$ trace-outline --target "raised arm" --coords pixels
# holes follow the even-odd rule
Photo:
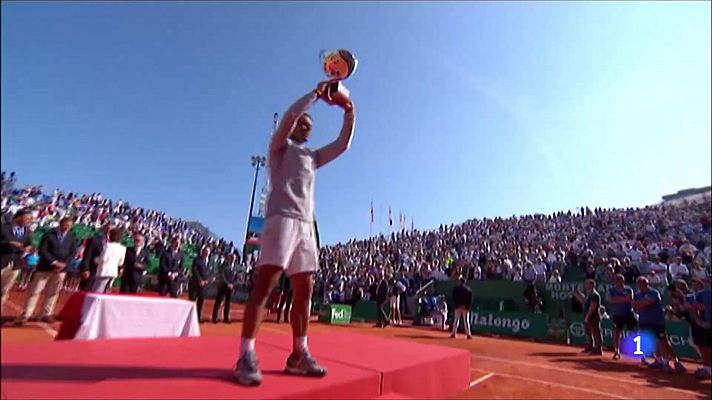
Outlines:
[[[332,161],[347,150],[350,146],[354,132],[355,116],[354,108],[352,103],[350,103],[345,109],[343,123],[339,136],[332,142],[321,148],[316,151],[317,157],[317,169]]]
[[[273,136],[270,145],[270,154],[276,153],[284,147],[289,136],[294,128],[297,121],[319,98],[322,93],[319,88],[311,91],[296,101],[285,113],[278,126],[276,131]]]

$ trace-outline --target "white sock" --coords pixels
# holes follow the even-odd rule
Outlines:
[[[240,357],[241,357],[248,351],[254,351],[255,347],[255,339],[253,338],[250,339],[246,338],[241,338],[240,345]]]
[[[303,353],[306,349],[307,351],[307,337],[305,336],[303,337],[294,337],[293,346],[293,351],[299,353]]]

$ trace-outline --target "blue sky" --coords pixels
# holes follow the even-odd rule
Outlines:
[[[173,216],[200,220],[217,233],[239,243],[244,234],[253,175],[249,156],[266,152],[274,112],[281,112],[324,77],[317,60],[320,49],[349,48],[359,59],[358,71],[346,82],[357,106],[357,125],[351,150],[317,174],[316,204],[322,242],[331,243],[369,236],[371,199],[377,211],[374,232],[387,232],[387,208],[391,205],[396,225],[401,211],[422,230],[467,219],[564,210],[583,205],[607,207],[642,206],[660,201],[661,196],[684,188],[710,185],[710,2],[594,2],[306,3],[187,3],[2,2],[2,170],[16,170],[22,182],[91,193],[95,191],[145,207],[164,210]],[[337,136],[341,120],[340,110],[319,103],[314,109],[313,147],[323,145]]]

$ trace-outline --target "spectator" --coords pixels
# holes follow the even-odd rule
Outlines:
[[[276,320],[278,324],[284,311],[284,322],[289,323],[289,315],[291,308],[293,297],[293,292],[291,286],[291,280],[285,275],[287,274],[282,274],[278,286],[281,294],[279,302],[277,308],[277,316]]]
[[[601,299],[600,295],[596,290],[596,281],[589,279],[585,281],[585,286],[587,293],[583,304],[584,316],[584,327],[586,335],[587,345],[582,352],[585,354],[598,355],[602,355],[602,350],[603,340],[599,310],[601,306]],[[579,297],[583,299],[585,295],[579,292]]]
[[[29,226],[32,221],[32,216],[28,210],[21,209],[15,213],[12,220],[12,224],[2,224],[0,235],[0,266],[2,273],[1,277],[2,289],[1,305],[3,306],[7,300],[11,289],[15,283],[22,267],[25,263],[25,255],[31,251],[31,236]]]
[[[383,270],[378,270],[378,282],[377,287],[375,293],[375,298],[376,304],[378,311],[378,321],[376,327],[385,328],[388,324],[389,319],[385,309],[386,303],[387,305],[389,291],[388,282],[385,278]]]
[[[710,369],[710,351],[712,340],[711,324],[712,318],[712,292],[710,289],[710,279],[703,280],[696,279],[692,281],[695,291],[693,298],[694,304],[688,304],[688,309],[691,316],[691,337],[698,348],[703,360],[703,366],[695,372],[695,377],[700,380],[710,379],[712,372]]]
[[[528,260],[525,264],[525,266],[522,275],[524,283],[525,282],[533,285],[537,281],[538,273],[534,267],[532,262]]]
[[[696,260],[693,264],[691,272],[692,279],[700,279],[704,281],[704,280],[709,279],[710,275],[708,269],[704,267],[704,265]]]
[[[620,272],[624,277],[625,283],[631,285],[635,284],[636,280],[640,275],[640,273],[637,266],[632,264],[630,260],[626,257],[623,261]]]
[[[227,323],[231,323],[230,313],[232,296],[235,288],[239,281],[237,258],[237,254],[232,253],[227,261],[223,261],[220,265],[219,269],[219,273],[217,293],[212,313],[212,323],[218,323],[218,314],[222,303],[224,302],[223,318],[223,322]],[[285,316],[285,320],[287,320],[287,313]]]
[[[178,298],[179,282],[179,277],[183,271],[183,254],[180,249],[181,245],[181,240],[177,237],[173,237],[171,241],[171,246],[168,250],[164,251],[160,259],[158,279],[158,291],[160,296],[165,295],[167,290],[170,293],[171,297]]]
[[[193,261],[191,269],[191,275],[189,283],[189,299],[192,301],[196,301],[196,309],[198,320],[202,322],[202,311],[204,300],[205,290],[212,279],[212,272],[210,266],[210,257],[211,251],[210,247],[206,246],[202,248],[199,257],[196,257]]]
[[[40,259],[30,285],[30,293],[23,311],[16,321],[17,325],[24,325],[33,314],[40,295],[45,292],[45,301],[39,319],[49,323],[56,322],[56,318],[52,314],[58,298],[61,287],[65,277],[65,269],[77,250],[76,240],[70,231],[72,224],[72,220],[64,217],[60,222],[59,228],[51,230],[43,236],[39,249]]]
[[[677,370],[683,370],[684,368],[675,355],[671,345],[666,331],[665,322],[665,317],[662,304],[662,298],[659,291],[650,286],[647,278],[643,277],[639,277],[637,281],[638,291],[634,297],[634,309],[639,313],[639,330],[648,331],[653,333],[658,341],[657,352],[654,363],[650,364],[644,356],[642,364],[656,368],[661,368],[666,372],[673,372],[667,360],[676,359],[675,366]]]
[[[641,262],[638,267],[639,273],[641,275],[647,275],[649,272],[652,264],[650,263],[648,255],[644,253],[641,258]]]
[[[517,264],[513,274],[512,280],[518,282],[523,281],[523,273],[522,268],[520,264]]]
[[[400,310],[400,306],[401,294],[405,292],[405,286],[399,281],[394,279],[391,284],[391,288],[390,303],[391,313],[390,317],[391,321],[394,325],[402,325],[402,318]]]
[[[625,285],[625,277],[621,274],[615,275],[615,285],[609,288],[608,293],[608,301],[613,305],[612,309],[614,328],[614,352],[613,359],[616,360],[620,359],[620,340],[623,329],[629,332],[633,332],[637,327],[637,320],[633,310],[633,291],[631,287]]]
[[[676,256],[671,260],[674,261],[670,264],[669,269],[670,274],[673,280],[687,280],[689,277],[689,271],[686,265],[681,262],[681,257]]]
[[[434,320],[435,327],[440,330],[445,331],[446,329],[446,323],[447,319],[448,311],[447,303],[444,295],[440,295],[437,302],[436,309],[433,316]]]
[[[93,285],[91,291],[103,293],[111,290],[113,280],[119,275],[119,267],[124,265],[126,251],[126,247],[121,244],[124,234],[123,229],[113,228],[109,234],[109,243],[103,246],[102,254],[94,261],[97,266]]]
[[[143,276],[149,264],[149,253],[148,249],[145,245],[145,238],[143,235],[136,233],[133,238],[134,242],[133,246],[127,248],[123,270],[120,292],[125,293],[137,293],[138,289],[141,285],[143,280]]]
[[[101,259],[105,247],[110,241],[110,233],[115,227],[112,223],[107,221],[103,225],[100,232],[88,239],[85,245],[84,256],[81,269],[82,275],[81,274],[82,280],[80,285],[81,289],[87,291],[95,289],[95,279],[98,266],[97,262]]]
[[[547,266],[544,262],[542,257],[537,255],[536,262],[533,266],[537,273],[536,282],[537,283],[541,284],[546,283],[547,273]]]
[[[452,328],[451,338],[455,338],[456,336],[461,317],[464,321],[465,330],[468,340],[472,339],[470,328],[470,308],[472,304],[472,290],[467,286],[464,278],[460,277],[458,285],[453,289],[453,298],[454,316]]]

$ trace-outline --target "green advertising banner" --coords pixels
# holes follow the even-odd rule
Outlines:
[[[359,300],[354,306],[351,320],[362,322],[371,321],[378,321],[378,313],[375,301],[367,300]],[[390,306],[387,302],[385,311],[387,315],[390,315]]]
[[[545,290],[553,301],[557,301],[570,302],[571,298],[573,297],[573,293],[577,290],[584,291],[584,282],[562,282],[560,283],[546,283]]]
[[[699,355],[690,344],[689,324],[685,321],[666,321],[666,328],[673,348],[677,356],[692,359],[698,359]],[[571,314],[569,321],[569,327],[568,332],[570,344],[581,345],[585,345],[586,343],[583,319],[583,314]],[[614,329],[612,320],[608,319],[604,319],[601,323],[602,332],[604,341],[604,347],[612,348],[613,344],[613,333]],[[623,336],[627,336],[627,332],[623,331]]]
[[[568,324],[566,319],[558,318],[550,318],[548,326],[547,339],[550,341],[560,343],[567,343],[567,338]]]
[[[544,314],[534,314],[514,312],[482,311],[475,311],[471,313],[471,329],[475,332],[483,332],[492,333],[510,336],[517,336],[532,337],[542,339],[546,338],[548,333],[548,316]]]
[[[524,283],[504,280],[492,280],[488,281],[471,281],[466,284],[472,289],[473,295],[473,308],[498,311],[518,311],[528,309],[524,303],[523,294],[527,286]],[[456,283],[451,280],[445,281],[437,281],[435,284],[435,291],[437,295],[445,295],[447,303],[452,307],[452,293]]]
[[[332,324],[349,324],[351,320],[352,309],[350,305],[340,304],[332,304],[328,305],[322,305],[319,315],[319,322],[326,322]]]

